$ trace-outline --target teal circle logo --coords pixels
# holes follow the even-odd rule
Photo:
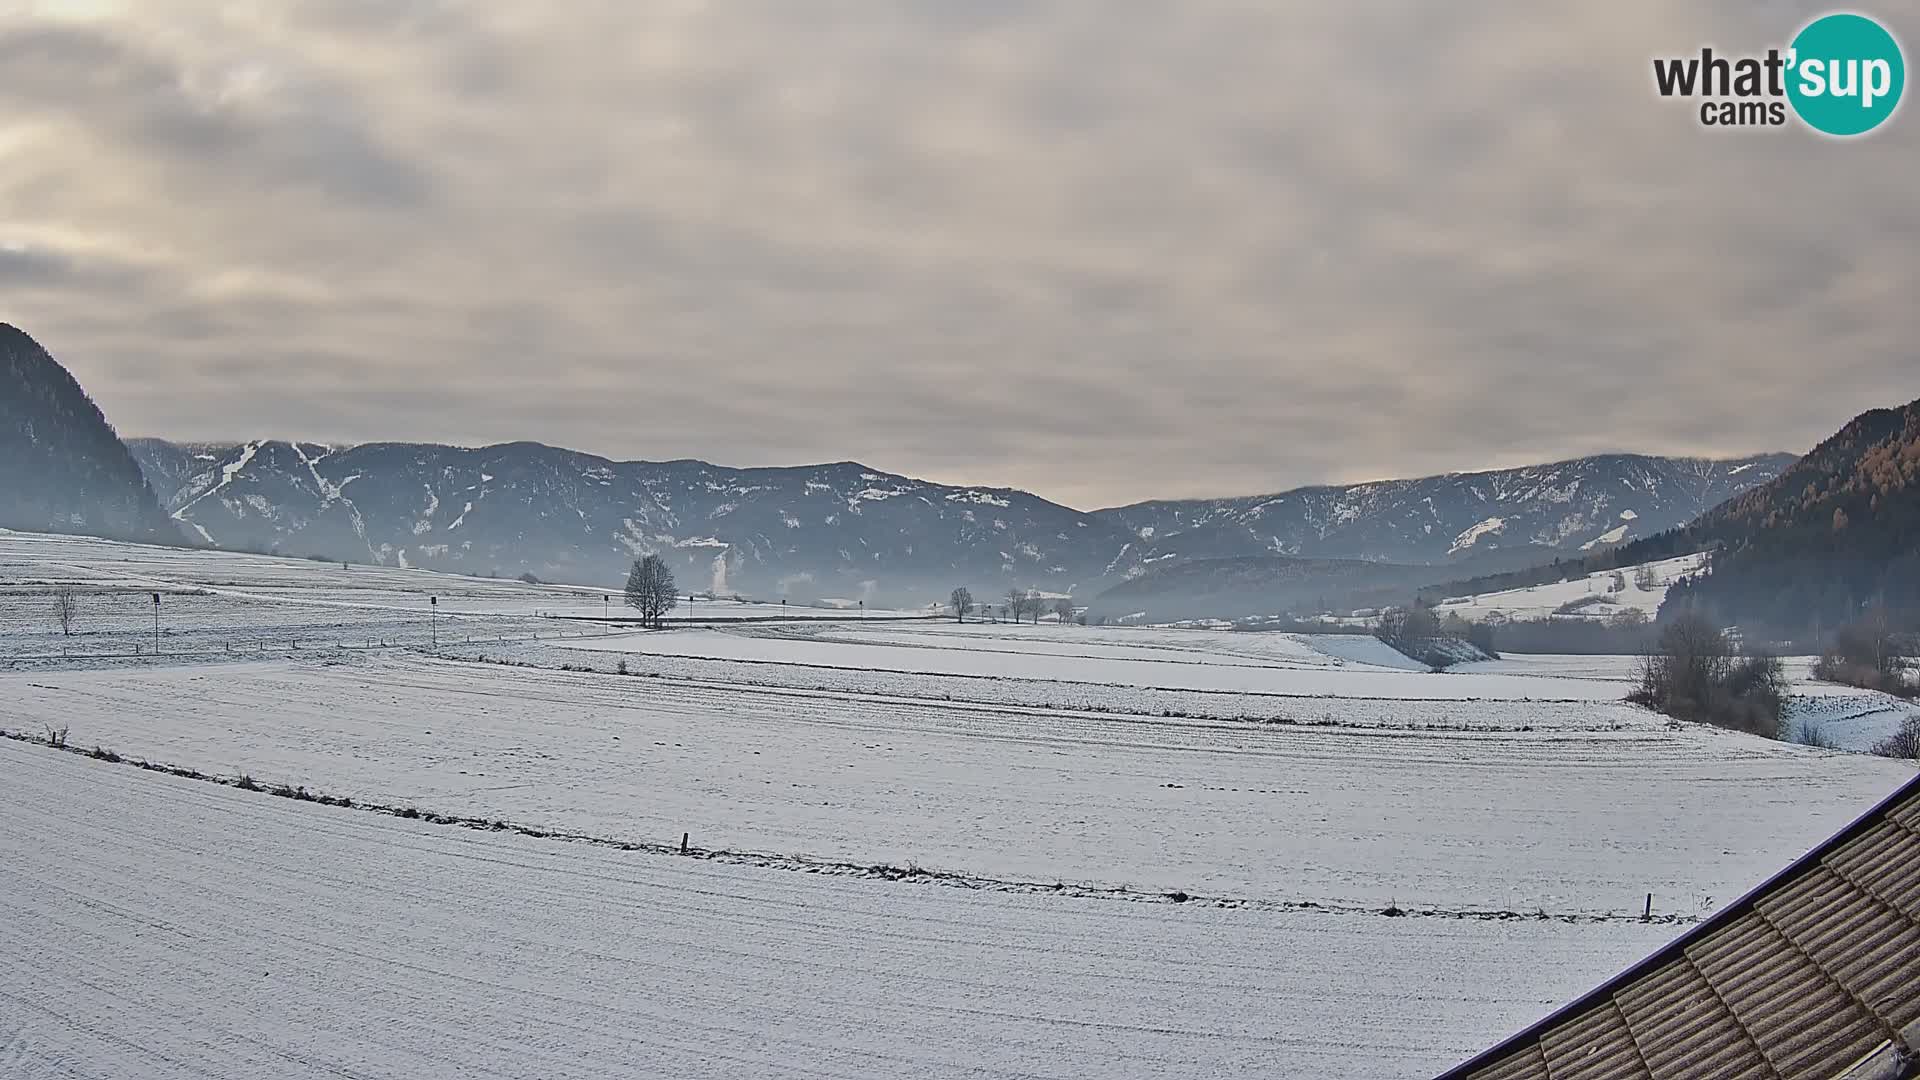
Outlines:
[[[1801,30],[1790,45],[1788,98],[1799,117],[1811,127],[1827,135],[1845,137],[1863,134],[1876,128],[1894,113],[1903,94],[1905,77],[1903,53],[1891,33],[1874,20],[1857,14],[1839,13],[1819,17]]]

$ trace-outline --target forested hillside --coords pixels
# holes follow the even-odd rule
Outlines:
[[[178,531],[163,513],[133,457],[74,378],[25,332],[0,322],[0,527],[82,533],[127,539],[177,541]]]
[[[1670,592],[1667,604],[1704,606],[1726,620],[1780,636],[1815,634],[1852,618],[1866,605],[1883,604],[1910,621],[1920,609],[1920,400],[1899,408],[1874,410],[1857,417],[1772,482],[1739,495],[1704,515],[1684,532],[1719,546],[1707,574]]]

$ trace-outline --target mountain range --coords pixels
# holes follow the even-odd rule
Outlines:
[[[1085,603],[1113,588],[1119,606],[1175,592],[1218,596],[1257,606],[1338,603],[1390,589],[1604,549],[1681,526],[1730,496],[1775,479],[1795,459],[1782,453],[1720,461],[1612,453],[1531,467],[1295,490],[1242,498],[1158,501],[1084,512],[1010,488],[936,484],[848,462],[781,468],[733,468],[696,461],[624,462],[526,441],[475,448],[409,443],[334,446],[278,439],[214,444],[118,438],[72,377],[23,332],[0,324],[0,361],[9,389],[0,404],[0,438],[9,452],[0,466],[0,524],[403,566],[603,584],[618,581],[637,554],[660,553],[687,589],[800,599],[856,598],[917,606],[963,583],[984,597],[1011,586],[1071,594]]]
[[[1293,491],[1244,499],[1165,501],[1084,513],[1014,489],[934,484],[848,462],[788,468],[729,468],[695,461],[623,462],[527,442],[471,449],[399,442],[337,447],[288,441],[192,445],[142,438],[129,444],[171,514],[203,541],[217,546],[578,581],[614,581],[637,554],[658,552],[692,588],[802,598],[867,597],[920,604],[966,582],[981,596],[1013,584],[1086,597],[1168,565],[1201,559],[1294,556],[1419,565],[1518,565],[1555,552],[1590,550],[1679,525],[1727,496],[1775,476],[1794,459],[1784,454],[1725,461],[1609,455],[1528,468]]]

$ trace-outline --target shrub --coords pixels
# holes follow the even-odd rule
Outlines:
[[[45,726],[46,743],[53,748],[66,748],[68,739],[69,727],[64,725],[56,729],[50,725]]]
[[[1792,741],[1800,745],[1821,749],[1834,750],[1840,749],[1839,745],[1818,725],[1808,720],[1802,720],[1794,732]]]
[[[1906,717],[1896,732],[1874,744],[1870,751],[1879,756],[1909,760],[1920,760],[1920,713]]]
[[[630,674],[628,663],[624,658],[617,663],[616,672],[618,675],[625,676]]]

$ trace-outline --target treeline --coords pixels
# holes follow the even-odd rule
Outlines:
[[[1637,609],[1630,609],[1611,619],[1579,618],[1543,618],[1505,621],[1488,627],[1489,640],[1498,651],[1512,653],[1600,655],[1641,655],[1648,651],[1656,637],[1656,631],[1647,617]]]

